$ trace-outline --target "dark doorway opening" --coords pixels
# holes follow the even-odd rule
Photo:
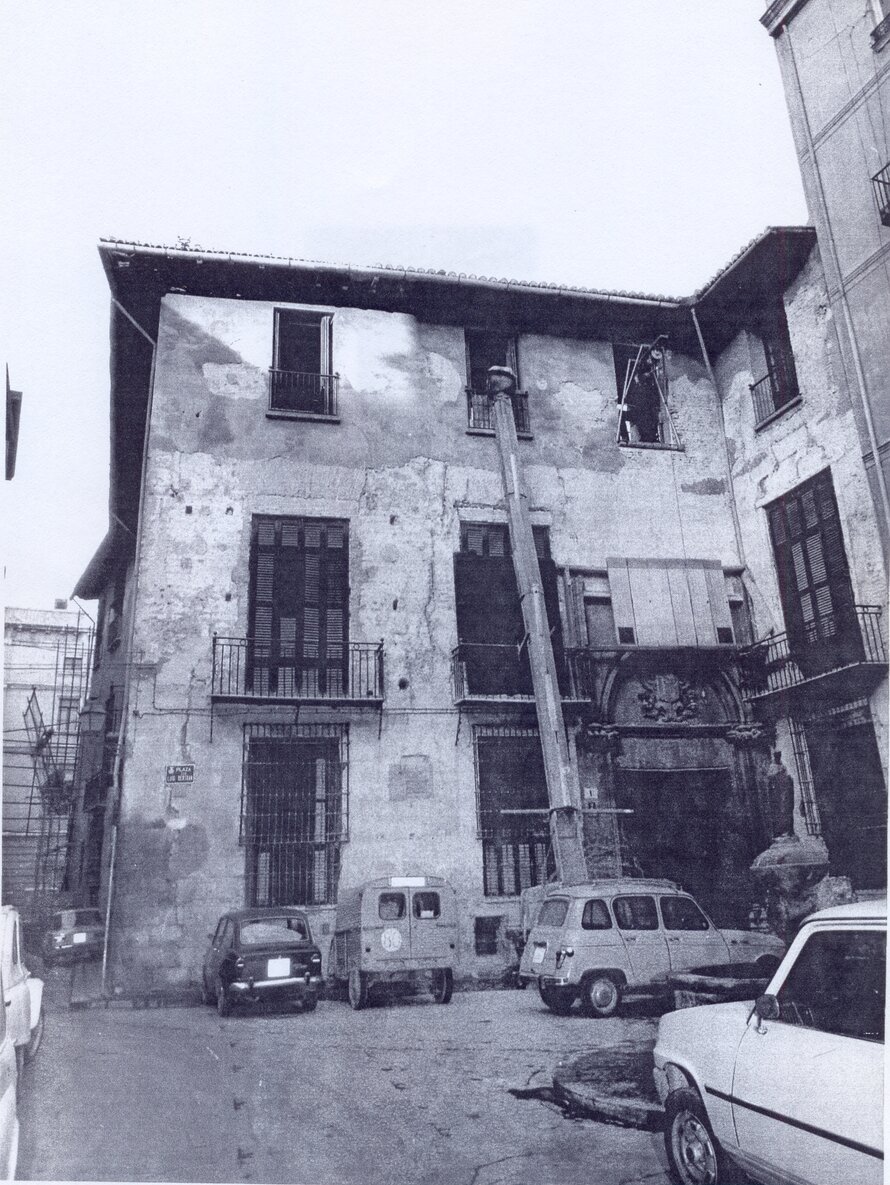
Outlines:
[[[736,808],[728,769],[688,771],[621,769],[615,786],[615,806],[634,813],[619,816],[623,864],[630,874],[669,878],[694,895],[719,925],[745,925],[751,902],[749,867],[755,853],[749,820]]]

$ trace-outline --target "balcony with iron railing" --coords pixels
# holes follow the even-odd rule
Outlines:
[[[870,36],[871,40],[872,48],[877,51],[884,47],[890,40],[890,14],[887,14],[871,32]]]
[[[326,658],[297,658],[294,645],[258,643],[249,638],[215,636],[213,641],[211,697],[218,701],[251,701],[377,706],[383,702],[383,643],[347,643],[329,647]]]
[[[460,643],[452,652],[452,685],[455,704],[482,704],[499,702],[518,703],[534,703],[534,694],[527,646],[474,643]],[[555,656],[560,693],[564,701],[588,701],[592,693],[592,672],[590,654],[582,649],[556,649]]]
[[[338,397],[339,375],[299,372],[270,368],[269,373],[269,412],[295,416],[317,417],[327,419],[338,419]]]
[[[782,411],[799,401],[800,395],[796,381],[791,373],[769,373],[750,386],[755,413],[755,427],[761,427]]]
[[[882,225],[890,227],[890,163],[872,177],[872,181],[879,215]]]
[[[468,430],[489,433],[494,433],[494,421],[491,397],[486,393],[476,391],[469,387],[466,389],[468,413]],[[519,437],[527,438],[531,436],[528,393],[516,391],[511,397],[517,434]]]
[[[791,694],[829,694],[835,698],[853,699],[870,693],[887,674],[887,651],[881,627],[882,608],[874,605],[856,605],[851,613],[826,616],[811,624],[799,635],[780,632],[739,652],[740,681],[743,694],[751,704],[767,707],[772,699]]]

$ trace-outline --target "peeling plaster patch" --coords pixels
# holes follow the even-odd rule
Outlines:
[[[681,483],[681,490],[687,493],[703,495],[720,495],[726,492],[726,483],[724,479],[707,478],[688,483]]]
[[[267,377],[264,371],[246,365],[224,364],[207,362],[202,365],[202,372],[208,389],[213,395],[230,399],[253,400],[263,400],[267,392]]]
[[[428,799],[433,797],[433,775],[431,758],[426,754],[409,754],[401,757],[400,761],[389,766],[388,777],[389,797],[391,802],[398,802],[414,799]]]
[[[202,370],[206,362],[214,362],[220,365],[242,363],[241,356],[202,327],[182,315],[166,304],[163,311],[162,321],[165,340],[164,345],[174,344],[178,361],[187,361],[197,370]]]
[[[235,438],[219,400],[214,399],[211,403],[201,423],[198,435],[202,450],[212,451],[215,446],[222,446],[233,442]]]
[[[605,444],[601,433],[596,433],[581,450],[582,458],[589,464],[590,468],[598,472],[619,473],[628,461],[623,451],[611,436]]]

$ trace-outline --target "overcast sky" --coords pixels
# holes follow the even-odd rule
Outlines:
[[[0,240],[0,357],[24,398],[16,477],[3,488],[5,604],[45,608],[69,594],[107,528],[109,297],[95,246],[102,235],[172,245],[183,238],[203,247],[364,264],[385,263],[675,295],[691,294],[765,226],[807,222],[774,47],[758,20],[766,0],[325,0],[154,1],[150,3],[6,1],[0,8],[0,106],[4,217]]]

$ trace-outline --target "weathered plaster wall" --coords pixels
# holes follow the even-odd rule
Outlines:
[[[799,404],[756,431],[750,384],[763,376],[751,368],[751,358],[760,345],[741,332],[716,361],[717,378],[723,398],[727,436],[732,462],[732,476],[746,562],[745,584],[750,598],[755,638],[785,628],[765,506],[824,469],[831,468],[856,603],[885,605],[883,624],[886,638],[886,594],[879,536],[842,367],[818,253],[814,253],[805,269],[784,296],[801,397]],[[872,698],[872,712],[883,762],[887,751],[887,681]],[[789,736],[783,726],[778,733],[787,768],[795,769]]]
[[[465,971],[499,963],[473,954],[473,915],[505,914],[518,923],[518,902],[483,898],[481,846],[477,838],[471,719],[460,721],[451,704],[450,653],[457,642],[452,571],[462,518],[505,522],[495,440],[466,433],[464,336],[461,327],[427,326],[406,315],[338,308],[334,320],[334,365],[340,376],[340,424],[267,418],[266,382],[272,355],[273,305],[170,295],[162,308],[153,403],[135,636],[136,680],[126,771],[119,882],[116,973],[121,983],[153,964],[163,982],[195,982],[208,930],[219,912],[243,902],[244,853],[237,839],[244,720],[292,722],[294,707],[219,707],[210,733],[211,636],[247,634],[251,515],[282,514],[348,518],[350,525],[350,639],[385,642],[385,706],[379,739],[377,717],[300,708],[299,722],[349,720],[349,841],[343,852],[342,885],[387,872],[424,871],[451,879],[461,902],[461,957]],[[718,406],[700,362],[675,355],[669,359],[672,416],[685,451],[619,448],[615,378],[610,344],[529,336],[519,339],[520,378],[529,395],[534,438],[521,446],[535,519],[550,526],[554,558],[561,564],[602,569],[612,555],[711,558],[737,565]],[[171,801],[163,767],[193,761],[196,780]],[[316,910],[318,924],[330,926],[331,910]]]

